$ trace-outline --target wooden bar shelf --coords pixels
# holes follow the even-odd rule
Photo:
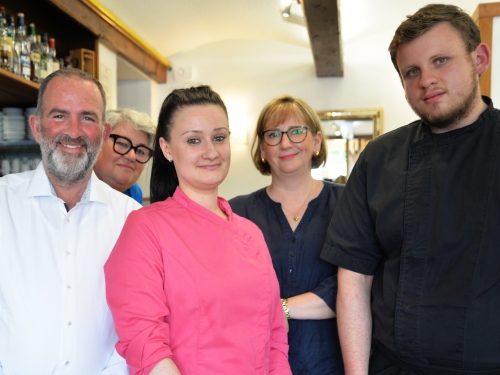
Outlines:
[[[31,81],[29,81],[6,70],[0,68],[0,107],[32,107],[36,106],[38,92],[40,85]]]

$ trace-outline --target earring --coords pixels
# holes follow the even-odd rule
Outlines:
[[[316,151],[315,156],[318,157],[320,153],[320,151]]]
[[[261,158],[262,163],[264,163],[265,165],[266,162],[265,158]]]
[[[168,161],[171,162],[172,162],[172,159],[171,158],[167,158]]]

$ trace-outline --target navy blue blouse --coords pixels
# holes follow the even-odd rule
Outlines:
[[[280,298],[288,298],[308,292],[312,292],[322,298],[330,308],[335,311],[335,303],[337,291],[337,267],[319,258],[325,239],[328,226],[343,189],[343,185],[324,182],[324,186],[320,194],[309,203],[304,215],[295,231],[292,230],[282,210],[281,205],[270,199],[265,188],[245,196],[236,197],[229,201],[234,212],[252,221],[262,230],[272,258],[273,263],[280,285]],[[294,375],[335,375],[344,373],[336,322],[336,319],[314,320],[298,320],[290,319],[289,324],[289,361]]]

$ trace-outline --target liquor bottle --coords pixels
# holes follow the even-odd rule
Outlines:
[[[15,21],[14,16],[10,15],[9,14],[7,25],[6,24],[7,31],[7,35],[11,38],[13,43],[14,43],[15,33]]]
[[[5,8],[4,6],[0,6],[0,28],[6,28],[7,24],[7,22]]]
[[[30,27],[29,43],[30,47],[30,80],[39,83],[40,81],[40,48],[41,50],[40,43],[40,39],[37,43],[37,37],[35,29],[35,24],[31,22]]]
[[[11,42],[7,34],[7,22],[5,14],[5,8],[2,6],[0,6],[0,67],[7,70],[11,69],[10,65],[12,60],[11,46]]]
[[[19,64],[20,68],[19,75],[24,78],[28,80],[30,79],[30,56],[29,45],[26,32],[26,27],[24,21],[24,13],[18,13],[17,16],[18,22],[18,26],[17,31],[15,37],[15,45],[19,58]]]
[[[64,68],[71,67],[72,67],[71,61],[71,57],[70,56],[66,56],[64,59]]]
[[[48,75],[52,73],[52,60],[49,53],[48,37],[48,33],[43,33],[42,36],[41,48],[40,65],[40,80],[43,81]]]
[[[20,67],[19,66],[19,56],[15,47],[15,33],[16,35],[15,21],[14,16],[10,15],[8,18],[7,29],[7,36],[10,40],[11,44],[11,58],[12,56],[11,65],[11,72],[18,75],[20,74],[19,71]]]
[[[52,62],[52,71],[55,71],[60,69],[60,65],[59,61],[56,56],[55,41],[55,39],[53,38],[49,38],[49,55],[51,56]]]

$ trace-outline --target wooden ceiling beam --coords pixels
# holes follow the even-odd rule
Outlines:
[[[94,34],[106,45],[127,61],[154,80],[159,83],[165,83],[167,78],[167,70],[169,66],[155,56],[142,45],[135,40],[124,30],[112,20],[93,6],[87,0],[47,0],[81,24]]]
[[[340,23],[339,0],[301,0],[309,36],[314,59],[317,77],[336,77],[343,76],[343,68],[342,47],[340,29]]]

